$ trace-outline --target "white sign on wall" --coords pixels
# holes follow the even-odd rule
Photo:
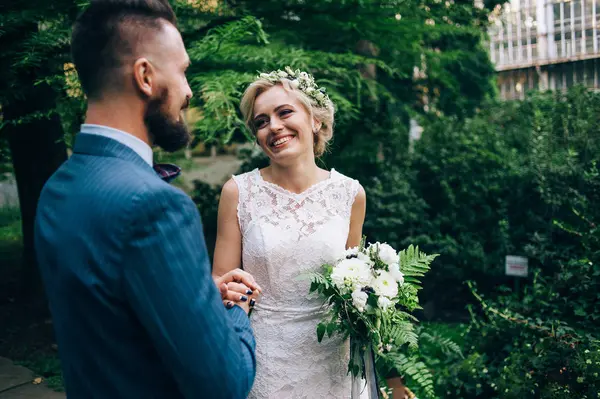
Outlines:
[[[528,277],[528,258],[525,257],[508,255],[506,257],[505,269],[506,275],[511,276],[524,277]]]

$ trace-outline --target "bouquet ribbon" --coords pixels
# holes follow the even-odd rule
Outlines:
[[[376,373],[375,361],[373,349],[369,345],[369,348],[364,355],[362,359],[363,364],[364,376],[364,381],[358,377],[353,377],[352,384],[351,399],[379,399],[379,390]]]

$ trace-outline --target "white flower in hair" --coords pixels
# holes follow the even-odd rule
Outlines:
[[[310,98],[320,107],[329,109],[333,106],[324,88],[319,88],[311,75],[306,72],[298,70],[293,70],[291,67],[287,66],[283,70],[279,70],[268,73],[260,73],[258,78],[267,80],[272,83],[276,83],[284,79],[286,79],[290,81],[293,88],[300,90]]]

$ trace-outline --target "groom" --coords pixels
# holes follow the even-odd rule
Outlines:
[[[68,399],[193,398],[246,398],[255,376],[254,340],[247,315],[250,299],[227,290],[227,282],[241,281],[254,290],[258,289],[251,276],[238,270],[213,282],[198,211],[188,196],[162,180],[153,168],[152,144],[170,152],[186,146],[190,138],[180,114],[188,105],[192,94],[185,75],[189,60],[171,8],[166,0],[92,0],[90,6],[77,18],[72,35],[72,54],[88,104],[86,119],[76,140],[72,156],[48,181],[41,195],[36,218],[35,239],[38,259],[52,314]],[[226,298],[236,300],[238,305],[226,310],[221,301]]]

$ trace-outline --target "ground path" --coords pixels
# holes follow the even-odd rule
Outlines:
[[[65,393],[56,392],[48,388],[44,380],[34,375],[32,371],[24,367],[16,365],[8,359],[0,357],[0,399],[66,399]]]

